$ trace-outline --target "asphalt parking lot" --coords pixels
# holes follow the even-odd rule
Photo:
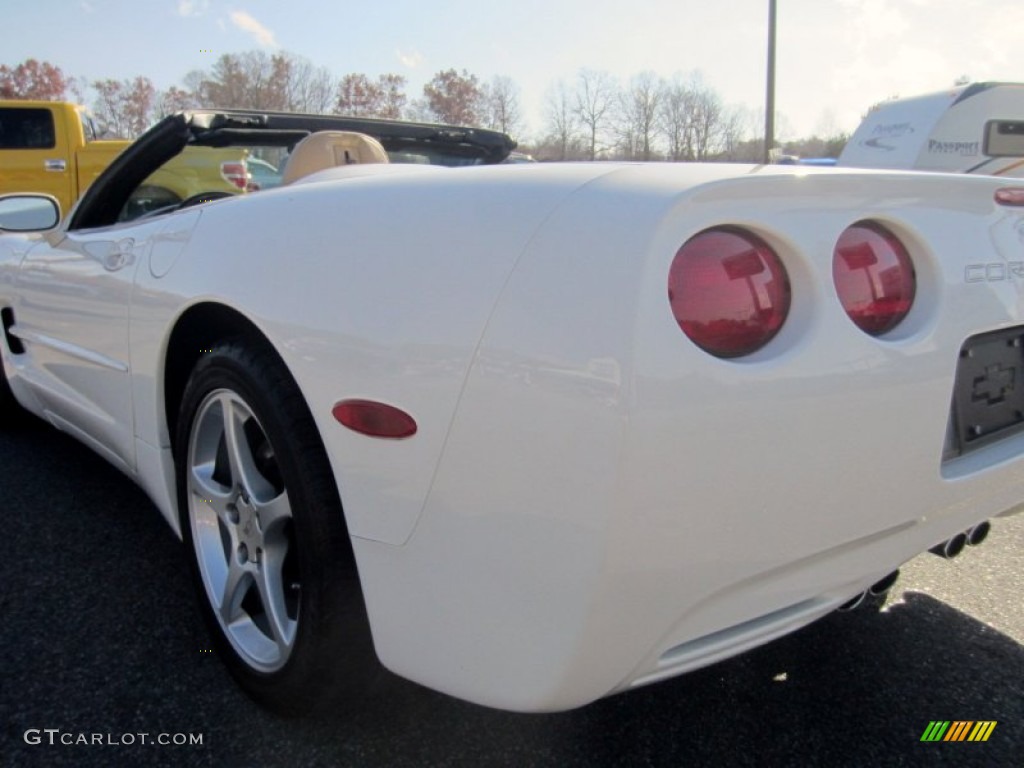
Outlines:
[[[3,525],[0,715],[5,723],[0,765],[437,766],[957,765],[1024,766],[1024,515],[994,522],[990,540],[950,563],[926,554],[909,563],[883,611],[836,614],[761,649],[663,684],[604,700],[573,712],[549,715],[517,715],[476,707],[383,674],[361,710],[347,718],[328,712],[300,722],[277,719],[254,706],[237,690],[213,654],[196,611],[180,545],[141,491],[78,443],[38,423],[0,435]],[[921,735],[932,720],[990,720],[998,723],[985,743],[921,743]],[[150,739],[202,736],[202,744],[140,744],[143,732]],[[59,744],[65,733],[75,740],[96,734],[120,744]],[[26,744],[27,730],[39,738],[39,744]],[[46,729],[59,729],[51,746]]]

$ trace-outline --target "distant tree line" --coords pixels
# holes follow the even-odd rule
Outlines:
[[[698,74],[682,75],[666,80],[648,72],[639,73],[621,86],[606,72],[582,70],[573,82],[559,81],[549,88],[545,100],[546,131],[537,152],[560,160],[581,159],[592,160],[607,157],[636,160],[704,161],[729,157],[745,137],[747,120],[741,110],[726,107],[717,93],[703,83]]]
[[[179,84],[159,92],[148,77],[88,81],[64,75],[58,66],[30,59],[15,66],[0,65],[0,98],[59,100],[70,97],[91,107],[99,124],[112,136],[135,138],[152,122],[172,112],[201,106],[333,114],[428,121],[493,128],[520,137],[525,129],[519,86],[509,77],[499,75],[486,82],[466,70],[447,69],[436,73],[417,96],[407,93],[407,78],[398,74],[347,73],[339,77],[296,54],[255,50],[221,55],[209,69],[190,71]],[[556,80],[544,95],[544,126],[524,148],[543,160],[617,159],[687,161],[731,160],[756,161],[762,156],[762,141],[755,139],[757,123],[746,110],[725,105],[718,93],[694,73],[666,79],[644,71],[621,83],[606,72],[582,69],[572,81]],[[780,148],[785,153],[835,157],[847,137],[837,135],[791,142]]]

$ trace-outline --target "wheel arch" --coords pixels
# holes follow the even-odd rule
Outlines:
[[[318,703],[358,701],[347,686],[354,680],[373,680],[376,664],[363,594],[338,489],[323,439],[294,375],[265,334],[246,316],[215,302],[189,308],[174,325],[166,351],[168,387],[165,410],[182,414],[174,428],[174,460],[179,522],[202,609],[214,642],[233,676],[259,703],[280,714],[303,714]],[[256,428],[269,452],[255,450],[247,427],[233,431],[224,424],[224,399],[243,409],[242,419],[261,422]],[[241,576],[218,582],[218,567],[254,575],[247,586]],[[196,485],[196,461],[221,467]],[[274,482],[263,489],[242,477],[255,472]],[[252,629],[232,632],[234,617],[249,617]],[[270,474],[257,465],[259,453],[278,469]],[[235,550],[224,548],[226,531],[233,526]],[[211,440],[196,436],[210,429],[221,432]],[[262,526],[273,526],[276,533],[263,539]],[[235,459],[229,460],[227,444],[235,444]],[[248,443],[252,453],[238,450],[239,441]],[[275,644],[277,652],[268,656],[266,642]],[[236,469],[248,462],[249,472]],[[205,493],[218,495],[217,503]]]
[[[187,382],[192,371],[204,352],[229,339],[242,338],[260,345],[273,353],[282,366],[291,373],[287,365],[272,343],[257,325],[241,312],[226,305],[215,302],[202,302],[189,307],[176,320],[167,341],[163,362],[162,391],[162,409],[169,439],[172,445],[177,428],[178,412]]]
[[[178,425],[179,411],[189,377],[204,352],[223,342],[240,339],[260,347],[270,353],[301,391],[302,387],[291,368],[263,330],[251,319],[239,310],[219,302],[205,301],[190,306],[178,316],[167,338],[163,360],[161,401],[158,405],[163,419],[169,445],[173,455]],[[316,419],[311,418],[319,445],[333,471],[334,463]],[[348,530],[348,521],[344,517],[345,506],[342,502],[343,524]],[[312,409],[304,392],[303,399],[307,409]],[[341,489],[335,479],[335,489],[340,499]],[[168,468],[173,482],[173,463]]]

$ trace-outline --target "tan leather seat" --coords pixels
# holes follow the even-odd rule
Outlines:
[[[307,136],[298,143],[288,158],[282,177],[282,184],[288,184],[316,172],[335,167],[355,164],[378,163],[389,163],[389,158],[382,145],[375,139],[362,133],[339,131],[320,131]]]

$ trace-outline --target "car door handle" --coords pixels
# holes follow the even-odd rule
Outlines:
[[[125,266],[129,256],[119,251],[114,251],[106,255],[103,261],[104,268],[109,271],[115,271]]]
[[[134,249],[135,244],[133,238],[125,238],[117,242],[105,241],[94,241],[85,245],[85,251],[102,265],[106,271],[116,271],[133,263],[135,258]]]
[[[131,238],[124,238],[116,243],[108,256],[105,264],[105,268],[112,271],[122,268],[134,262],[134,240]]]
[[[62,172],[66,170],[66,161],[62,159],[45,159],[43,162],[44,166],[44,170],[49,171]]]

